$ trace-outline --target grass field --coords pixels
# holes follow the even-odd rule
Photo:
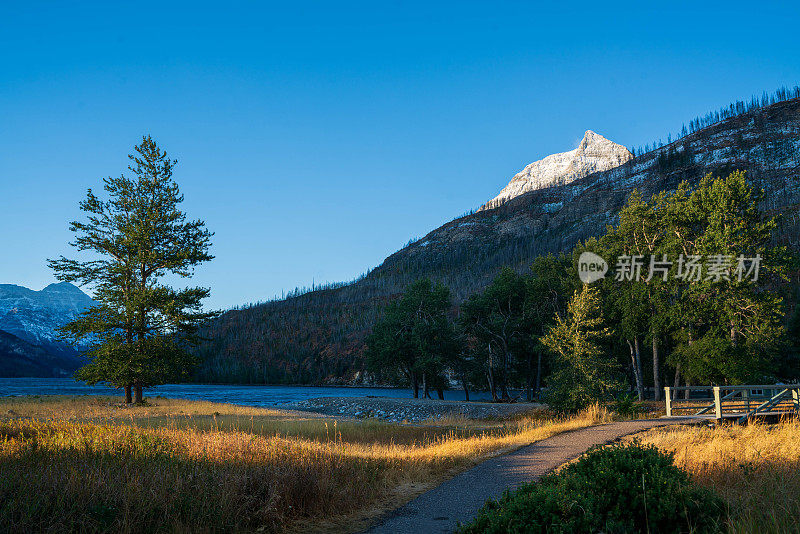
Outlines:
[[[676,465],[692,473],[697,483],[714,488],[729,504],[728,531],[732,533],[773,533],[798,532],[800,528],[800,423],[794,418],[775,425],[753,424],[746,426],[719,426],[711,427],[685,426],[655,429],[643,434],[642,441],[674,453]]]
[[[553,418],[540,411],[506,421],[481,422],[456,420],[429,426],[410,426],[371,421],[335,421],[306,414],[201,402],[150,398],[148,406],[126,407],[116,399],[92,397],[0,398],[0,527],[13,532],[78,530],[92,532],[142,532],[279,531],[287,528],[347,530],[383,508],[396,506],[449,475],[491,455],[566,431],[583,427],[608,419],[606,412],[596,408],[569,419]]]

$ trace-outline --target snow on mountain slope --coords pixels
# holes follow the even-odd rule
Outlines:
[[[30,343],[44,348],[53,353],[75,354],[74,348],[60,341],[57,330],[62,325],[74,319],[83,311],[95,303],[92,299],[72,284],[64,282],[52,284],[39,291],[34,291],[18,285],[0,284],[0,330],[8,332]]]
[[[568,152],[553,154],[530,164],[512,178],[510,182],[497,196],[481,208],[484,209],[494,207],[510,199],[530,191],[552,186],[565,185],[596,172],[612,169],[630,160],[633,156],[624,146],[617,144],[588,129],[577,148]]]

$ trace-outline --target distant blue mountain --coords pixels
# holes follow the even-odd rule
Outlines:
[[[64,373],[70,373],[82,363],[77,356],[80,349],[60,340],[57,328],[76,318],[81,312],[94,305],[94,301],[76,286],[66,282],[52,284],[39,291],[12,284],[0,284],[0,330],[14,337],[0,336],[0,374],[4,376],[57,376]],[[19,368],[15,370],[15,360]]]
[[[31,344],[7,332],[0,330],[0,377],[6,378],[13,377],[61,377],[70,376],[81,364],[74,356],[64,356],[50,353],[42,347]]]

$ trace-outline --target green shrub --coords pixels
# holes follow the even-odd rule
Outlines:
[[[634,443],[592,448],[583,458],[555,473],[547,475],[538,482],[523,486],[514,493],[506,492],[499,501],[489,501],[473,522],[461,528],[461,533],[581,533],[585,532],[622,533],[644,532],[657,533],[688,532],[716,532],[721,530],[726,511],[723,501],[714,493],[694,485],[686,472],[674,466],[672,456],[661,453],[656,447]]]
[[[643,403],[639,402],[633,394],[625,392],[618,395],[611,407],[613,412],[623,417],[633,417],[644,411]]]

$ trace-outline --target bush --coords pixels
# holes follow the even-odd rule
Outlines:
[[[672,456],[662,453],[652,445],[644,447],[638,440],[626,445],[618,444],[606,447],[594,447],[580,460],[563,468],[560,472],[547,475],[538,482],[523,486],[514,493],[506,492],[499,501],[489,501],[473,522],[461,528],[461,533],[564,533],[587,532],[622,533],[643,532],[660,533],[683,532],[718,532],[727,513],[724,503],[715,493],[694,485],[686,472],[674,466]]]
[[[612,405],[612,411],[622,417],[633,417],[644,411],[644,406],[642,402],[637,401],[636,397],[630,393],[621,393]]]

